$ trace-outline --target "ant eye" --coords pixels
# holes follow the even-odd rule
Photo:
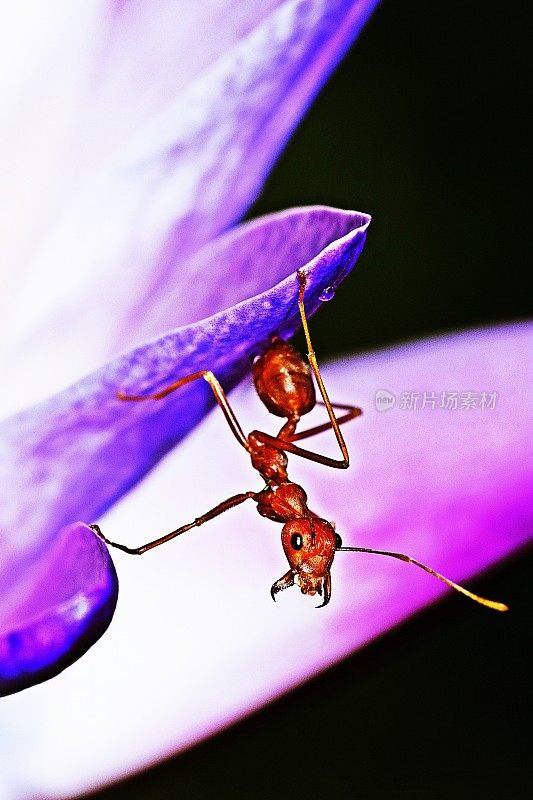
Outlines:
[[[342,547],[342,540],[339,534],[335,533],[335,537],[336,549],[338,549]]]
[[[291,547],[295,550],[299,550],[302,548],[303,544],[303,539],[301,535],[299,534],[293,534],[290,541],[291,545]]]

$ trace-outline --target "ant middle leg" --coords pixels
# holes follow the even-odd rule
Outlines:
[[[308,438],[333,428],[331,421],[292,434],[286,438],[288,441],[292,442]],[[347,413],[335,419],[339,426],[362,415],[363,413],[362,409],[358,407],[346,404],[331,402],[333,408],[345,410]],[[317,405],[325,406],[325,403],[318,402]]]
[[[349,465],[349,460],[339,460],[299,447],[288,440],[281,439],[258,430],[255,430],[250,433],[250,437],[275,449],[296,455],[320,464],[331,467],[341,469],[346,469]]]
[[[276,438],[286,441],[292,442],[304,439],[332,429],[332,421],[323,423],[295,433],[296,427],[301,418],[299,417],[289,417],[278,433]],[[348,412],[336,418],[338,426],[360,416],[364,413],[361,408],[351,405],[332,402],[331,407],[344,410]],[[317,401],[317,405],[325,407],[325,403]]]
[[[92,524],[88,526],[108,545],[133,555],[140,555],[173,539],[195,527],[198,527],[211,520],[217,516],[249,499],[257,499],[257,493],[251,491],[235,495],[227,499],[193,521],[182,526],[166,535],[135,548],[131,548],[125,545],[114,542],[105,537],[100,528],[97,524]]]
[[[263,443],[275,448],[333,468],[347,468],[349,464],[342,460],[337,460],[297,446],[292,442],[311,437],[325,431],[329,430],[333,427],[331,421],[313,427],[297,433],[293,433],[284,438],[279,434],[275,437],[260,431],[254,430],[250,435]],[[337,403],[330,403],[333,407],[342,409],[348,412],[335,420],[338,426],[358,417],[363,413],[361,409],[355,406]]]
[[[160,400],[182,387],[201,378],[203,378],[209,385],[217,402],[221,409],[230,428],[238,442],[250,453],[250,447],[248,441],[231,407],[223,389],[216,377],[210,370],[203,370],[191,374],[184,377],[155,393],[144,395],[128,395],[120,391],[116,393],[117,399],[124,401],[131,401]]]

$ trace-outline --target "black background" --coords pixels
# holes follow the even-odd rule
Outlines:
[[[525,169],[532,136],[528,127],[529,39],[521,3],[386,1],[380,8],[322,93],[283,154],[250,216],[296,205],[322,203],[371,212],[373,219],[365,250],[354,273],[313,321],[315,348],[321,356],[361,350],[439,331],[524,317],[530,309],[524,270],[529,254],[525,200],[531,185]],[[530,666],[527,647],[531,628],[530,558],[524,556],[500,567],[472,586],[479,594],[505,600],[512,608],[510,615],[496,615],[452,596],[280,701],[191,751],[96,796],[100,800],[195,798],[301,797],[314,798],[526,798],[531,787],[531,736],[526,723],[531,713]]]

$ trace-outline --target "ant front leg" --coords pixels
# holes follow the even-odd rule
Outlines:
[[[250,491],[230,497],[190,523],[186,524],[166,535],[135,548],[131,548],[125,545],[111,541],[103,535],[98,525],[94,524],[88,526],[107,544],[129,554],[136,555],[140,555],[173,539],[195,527],[199,527],[217,516],[249,499],[257,500],[257,493]]]
[[[308,359],[329,417],[331,426],[333,430],[343,458],[339,460],[330,459],[323,456],[316,458],[312,458],[310,452],[299,448],[289,449],[287,451],[332,467],[345,468],[349,467],[349,454],[341,431],[326,390],[318,365],[312,343],[304,303],[304,299],[307,277],[303,270],[298,270],[299,290],[298,302],[303,328],[308,350]]]

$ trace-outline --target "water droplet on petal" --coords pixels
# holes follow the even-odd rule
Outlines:
[[[329,286],[324,289],[320,295],[319,299],[323,302],[327,302],[333,299],[335,295],[335,289],[333,286]]]

